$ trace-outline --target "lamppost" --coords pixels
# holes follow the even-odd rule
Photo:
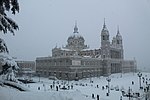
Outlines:
[[[56,73],[57,72],[54,72],[53,76],[54,74],[53,86],[54,87],[55,87],[55,83]]]
[[[97,79],[99,76],[99,69],[97,69]]]
[[[123,61],[120,61],[121,69],[121,79],[122,77],[123,71],[122,62]]]
[[[145,100],[148,100],[148,88],[147,86],[144,90],[145,94]]]
[[[91,73],[91,71],[90,74],[90,84],[92,81],[91,76],[92,78]]]
[[[83,71],[81,72],[82,74],[82,80],[84,78],[83,75]]]
[[[38,74],[39,80],[40,83],[40,73]]]
[[[108,88],[107,86],[108,90],[107,96],[109,96],[110,90],[110,86],[109,82],[111,81],[111,78],[107,77],[106,79],[108,82]]]
[[[150,93],[149,88],[150,90],[150,85],[148,84],[147,83],[144,89],[145,95],[144,93],[145,100],[149,100],[150,98]]]
[[[124,97],[128,97],[130,99],[128,100],[133,100],[133,98],[135,98],[139,100],[140,94],[138,93],[134,93],[130,87],[129,88],[127,92],[123,91],[122,90],[122,94]]]
[[[127,97],[129,97],[129,100],[131,100],[132,94],[131,96],[131,91],[130,86],[128,92]]]
[[[68,76],[69,73],[70,72],[66,73],[67,78],[68,82],[68,86],[69,84],[69,74]]]
[[[141,85],[141,81],[142,73],[140,72],[137,74],[139,78],[140,90],[142,88]]]
[[[59,75],[59,79],[61,80],[62,75],[60,70]]]
[[[77,72],[75,72],[75,81],[78,81],[79,80]]]

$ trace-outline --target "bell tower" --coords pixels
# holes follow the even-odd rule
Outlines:
[[[124,57],[123,52],[123,48],[122,37],[119,30],[119,25],[118,28],[116,38],[116,44],[117,46],[120,50],[120,58],[123,59]]]
[[[110,49],[109,51],[110,45],[109,36],[109,32],[107,28],[105,23],[105,19],[104,18],[104,23],[101,33],[101,58],[109,58],[110,56]]]

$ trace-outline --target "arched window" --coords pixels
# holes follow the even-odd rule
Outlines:
[[[119,40],[117,40],[117,44],[119,44]]]
[[[101,37],[104,39],[102,40],[105,40],[105,36]]]

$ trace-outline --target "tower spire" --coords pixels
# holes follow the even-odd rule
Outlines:
[[[106,28],[105,19],[104,17],[104,23],[103,28]]]
[[[117,27],[117,34],[120,34],[119,28],[119,24]]]
[[[120,33],[119,26],[118,24],[117,29],[117,33],[116,38],[120,40],[122,40],[122,37]]]
[[[78,33],[77,21],[75,21],[75,22],[74,32],[72,33]]]
[[[107,31],[108,32],[105,22],[105,18],[104,17],[104,22],[102,31]]]

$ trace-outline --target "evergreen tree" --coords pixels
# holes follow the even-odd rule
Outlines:
[[[17,24],[12,19],[8,17],[6,11],[10,11],[13,13],[11,14],[16,14],[16,12],[19,12],[19,5],[17,0],[0,0],[0,31],[2,31],[2,33],[6,34],[8,31],[14,35],[14,30],[18,30],[19,28]],[[10,55],[9,57],[8,50],[6,44],[4,40],[0,38],[0,61],[2,65],[1,64],[2,70],[2,72],[0,72],[0,75],[3,75],[3,78],[11,81],[15,81],[15,74],[16,72],[19,68],[16,63]]]
[[[0,0],[0,31],[3,31],[4,34],[8,32],[9,31],[14,34],[14,30],[15,30],[19,29],[18,25],[14,22],[16,21],[14,21],[10,18],[8,17],[6,11],[10,11],[11,9],[12,14],[16,14],[14,13],[19,12],[19,5],[17,0]]]

